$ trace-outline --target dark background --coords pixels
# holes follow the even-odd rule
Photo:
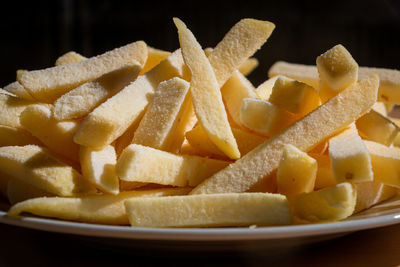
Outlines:
[[[172,51],[179,47],[176,29],[172,21],[173,15],[181,18],[193,32],[203,47],[214,46],[234,24],[242,18],[249,17],[275,22],[276,28],[269,40],[255,55],[262,64],[248,77],[256,86],[267,78],[268,69],[275,61],[280,60],[314,65],[317,56],[338,43],[343,44],[361,66],[400,68],[400,0],[330,1],[216,1],[151,1],[61,0],[56,1],[11,1],[0,9],[0,54],[2,61],[0,65],[0,88],[15,80],[15,70],[20,69],[39,69],[52,66],[57,57],[68,51],[73,50],[89,57],[140,39],[157,48]]]

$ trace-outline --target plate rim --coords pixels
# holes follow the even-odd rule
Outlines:
[[[253,228],[249,227],[223,228],[143,228],[127,226],[118,226],[86,223],[44,218],[19,216],[21,217],[8,217],[6,212],[0,210],[0,223],[38,230],[51,232],[103,238],[112,238],[136,240],[152,240],[185,241],[249,241],[297,238],[302,238],[327,235],[343,234],[363,230],[387,226],[400,223],[400,212],[393,213],[388,215],[344,221],[302,225],[257,227]]]

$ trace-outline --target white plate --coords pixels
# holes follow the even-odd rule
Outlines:
[[[62,233],[72,234],[80,236],[89,236],[97,238],[106,239],[122,240],[126,243],[157,241],[158,243],[163,242],[167,242],[168,246],[172,244],[190,242],[192,245],[198,243],[205,243],[209,244],[226,243],[232,244],[240,242],[256,243],[264,242],[264,249],[266,244],[270,247],[299,245],[329,239],[360,230],[370,229],[400,223],[400,196],[399,196],[340,222],[306,225],[247,228],[152,228],[136,228],[125,226],[112,226],[72,222],[34,217],[29,217],[13,218],[7,217],[5,212],[0,211],[0,222],[12,225],[40,230]]]

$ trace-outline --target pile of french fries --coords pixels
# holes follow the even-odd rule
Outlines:
[[[339,221],[397,195],[400,184],[400,121],[387,115],[395,104],[400,104],[400,72],[396,70],[360,67],[344,46],[337,45],[317,57],[315,67],[277,61],[268,71],[269,78],[256,88],[246,77],[259,63],[253,55],[268,39],[276,26],[271,22],[252,19],[242,19],[232,27],[216,47],[203,49],[193,34],[180,19],[174,18],[180,45],[176,51],[169,52],[149,47],[144,41],[138,41],[89,59],[72,51],[57,59],[54,67],[33,71],[17,70],[17,81],[0,90],[0,192],[10,201],[9,217],[25,214],[91,223],[145,227],[181,227],[262,226]]]

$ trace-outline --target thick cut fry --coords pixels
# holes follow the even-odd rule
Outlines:
[[[25,212],[40,216],[92,223],[119,225],[128,225],[129,221],[125,209],[124,202],[129,199],[138,197],[140,198],[187,194],[188,189],[184,188],[170,188],[168,189],[161,189],[142,191],[130,191],[122,192],[117,195],[110,195],[92,196],[77,198],[53,197],[31,199],[23,202],[18,203],[10,208],[8,212],[8,216],[13,217]]]
[[[69,51],[71,52],[68,52],[58,58],[55,63],[55,66],[63,65],[67,64],[76,63],[87,59],[87,58],[74,51]]]
[[[46,197],[54,196],[54,195],[35,187],[32,185],[22,181],[19,179],[10,179],[7,186],[7,197],[10,203],[13,205],[19,202],[25,201],[25,200],[39,197],[43,197],[48,196]]]
[[[240,111],[240,118],[243,125],[247,128],[259,134],[267,136],[272,136],[278,133],[298,119],[298,117],[291,113],[267,101],[253,98],[246,98],[242,100],[242,105]]]
[[[389,146],[393,143],[396,137],[400,132],[400,128],[388,118],[382,115],[374,110],[372,110],[357,120],[356,123],[357,128],[360,132],[361,136],[368,140],[380,143],[384,145]]]
[[[379,75],[380,81],[378,96],[378,100],[387,103],[400,103],[400,71],[393,69],[377,68],[363,67],[359,67],[359,71],[358,76],[359,80],[365,79],[375,72]],[[291,63],[281,61],[277,61],[269,70],[268,77],[273,77],[277,75],[284,75],[293,79],[309,84],[315,88],[319,88],[319,76],[316,66]]]
[[[400,188],[400,150],[395,148],[391,148],[375,142],[364,140],[365,144],[370,154],[371,158],[372,168],[374,175],[374,179],[382,182],[388,185]]]
[[[128,214],[131,225],[135,227],[189,227],[220,226],[246,226],[255,224],[258,225],[283,225],[290,224],[292,220],[291,213],[285,196],[277,194],[261,193],[231,193],[229,194],[219,194],[188,196],[181,196],[141,198],[133,198],[125,202],[126,209]]]
[[[329,140],[329,153],[331,161],[334,178],[339,182],[347,181],[350,182],[361,182],[372,181],[374,177],[372,170],[371,159],[369,153],[355,126],[352,124],[348,129]]]
[[[82,175],[103,192],[110,193],[115,195],[119,193],[119,180],[116,173],[115,167],[117,160],[117,156],[115,150],[113,146],[110,145],[101,150],[94,150],[86,147],[80,146],[80,160],[82,172]]]
[[[32,144],[36,145],[40,145],[41,143],[38,139],[33,136],[27,131],[23,129],[0,125],[0,147],[5,146],[22,146]]]
[[[361,81],[349,87],[340,93],[335,97],[287,128],[279,134],[271,138],[226,168],[207,179],[192,190],[191,194],[213,193],[222,192],[243,192],[269,175],[277,168],[282,154],[284,144],[291,144],[303,151],[311,150],[315,146],[329,137],[342,130],[348,125],[368,111],[376,101],[379,79],[377,75],[372,75],[369,79]]]
[[[28,107],[21,113],[20,118],[21,125],[30,132],[33,136],[37,137],[40,141],[57,154],[67,159],[75,162],[79,162],[79,145],[73,142],[73,137],[78,129],[79,125],[79,121],[72,120],[66,121],[58,121],[53,118],[51,110],[45,106],[41,105],[32,105]]]
[[[238,69],[239,72],[246,76],[250,74],[254,69],[258,67],[259,63],[259,62],[256,58],[252,57],[254,58],[249,58],[240,65]]]
[[[92,111],[84,120],[74,138],[76,143],[89,147],[100,149],[110,144],[127,130],[128,127],[134,127],[133,125],[138,123],[142,117],[147,106],[151,100],[156,90],[159,83],[163,81],[168,80],[174,77],[179,77],[184,79],[188,77],[188,72],[182,58],[181,51],[177,50],[153,69],[137,79],[118,93]]]
[[[214,144],[229,157],[233,159],[240,158],[240,153],[230,127],[222,99],[220,88],[212,67],[200,45],[192,33],[181,20],[174,18],[174,21],[178,30],[179,40],[181,47],[184,60],[191,72],[191,77],[190,88],[192,96],[195,113],[199,121]],[[214,49],[210,56],[214,53]]]
[[[5,94],[0,94],[0,125],[3,125],[11,127],[19,128],[23,128],[20,122],[20,117],[21,113],[25,110],[25,108],[34,103],[35,102],[33,102],[9,95]]]
[[[240,108],[242,104],[242,100],[245,98],[257,98],[257,94],[255,93],[255,89],[249,80],[239,72],[235,71],[229,79],[223,86],[221,89],[221,93],[225,104],[225,107],[233,120],[237,125],[242,125],[240,118]]]
[[[277,75],[267,80],[258,86],[255,90],[259,98],[263,100],[268,101],[271,94],[276,81],[280,78],[286,78],[286,77],[281,75]]]
[[[226,157],[222,151],[220,151],[208,137],[206,133],[200,124],[198,124],[191,130],[185,133],[186,138],[190,145],[199,151],[204,152],[208,155],[217,155],[222,157]],[[238,145],[239,150],[242,156],[246,154],[253,149],[264,142],[266,139],[265,137],[256,135],[240,129],[232,128],[232,132],[235,138]]]
[[[354,213],[367,209],[374,205],[384,201],[398,194],[398,189],[387,185],[379,181],[375,180],[368,182],[364,182],[355,184],[355,188],[357,192],[357,200],[355,208]]]
[[[181,186],[195,186],[208,177],[227,166],[229,162],[225,161],[186,155],[177,155],[148,147],[132,144],[125,149],[118,160],[117,167],[117,174],[121,180],[149,183],[154,183],[166,185]]]
[[[142,75],[146,73],[152,69],[161,62],[167,58],[171,55],[171,52],[165,51],[151,47],[148,46],[148,54],[147,59],[144,66],[139,75]]]
[[[308,193],[313,191],[315,183],[318,165],[316,160],[309,156],[295,147],[291,145],[285,145],[283,151],[282,157],[279,164],[277,171],[277,183],[278,193],[286,195],[294,195],[302,193]]]
[[[317,172],[315,183],[315,189],[321,189],[327,187],[336,185],[337,183],[334,177],[333,178],[333,173],[330,160],[329,155],[323,154],[318,154],[310,153],[308,154],[316,160],[317,160],[318,167]]]
[[[121,67],[126,64],[136,61],[143,65],[147,58],[147,45],[142,41],[138,41],[127,45],[77,63],[62,65],[57,66],[41,70],[29,71],[21,75],[18,80],[28,91],[34,98],[43,102],[52,103],[60,96],[74,88],[84,83],[97,78],[104,74]]]
[[[238,68],[263,45],[272,33],[275,27],[273,23],[266,21],[251,19],[242,19],[232,27],[224,37],[213,50],[208,57],[218,83],[218,87],[221,87],[229,79],[233,72]]]
[[[16,146],[0,147],[0,168],[2,172],[8,175],[19,179],[47,192],[60,196],[72,196],[97,193],[96,192],[95,188],[91,185],[73,168],[59,161],[46,152],[43,148],[33,145],[24,146],[22,147]]]
[[[303,116],[315,109],[320,105],[320,99],[317,91],[312,87],[304,83],[284,77],[279,77],[275,83],[268,101],[289,112]]]
[[[294,214],[294,216],[302,222],[308,222],[312,223],[323,222],[330,222],[344,219],[353,214],[355,208],[357,192],[351,183],[342,183],[331,187],[327,187],[317,191],[296,195],[288,199]]]
[[[193,111],[190,93],[188,93],[190,84],[181,78],[176,77],[160,83],[157,90],[142,119],[133,137],[132,143],[150,147],[173,153],[177,153],[182,145],[184,138],[186,124],[190,122],[191,115]]]
[[[84,84],[74,89],[63,95],[54,102],[54,117],[58,120],[63,120],[77,118],[85,116],[89,113],[96,107],[110,97],[117,93],[136,79],[142,67],[138,62],[134,63],[128,64],[118,69],[105,74],[93,81]]]
[[[12,94],[19,97],[19,98],[31,101],[35,101],[35,100],[23,86],[17,81],[14,82],[4,87],[4,90],[11,93]]]

